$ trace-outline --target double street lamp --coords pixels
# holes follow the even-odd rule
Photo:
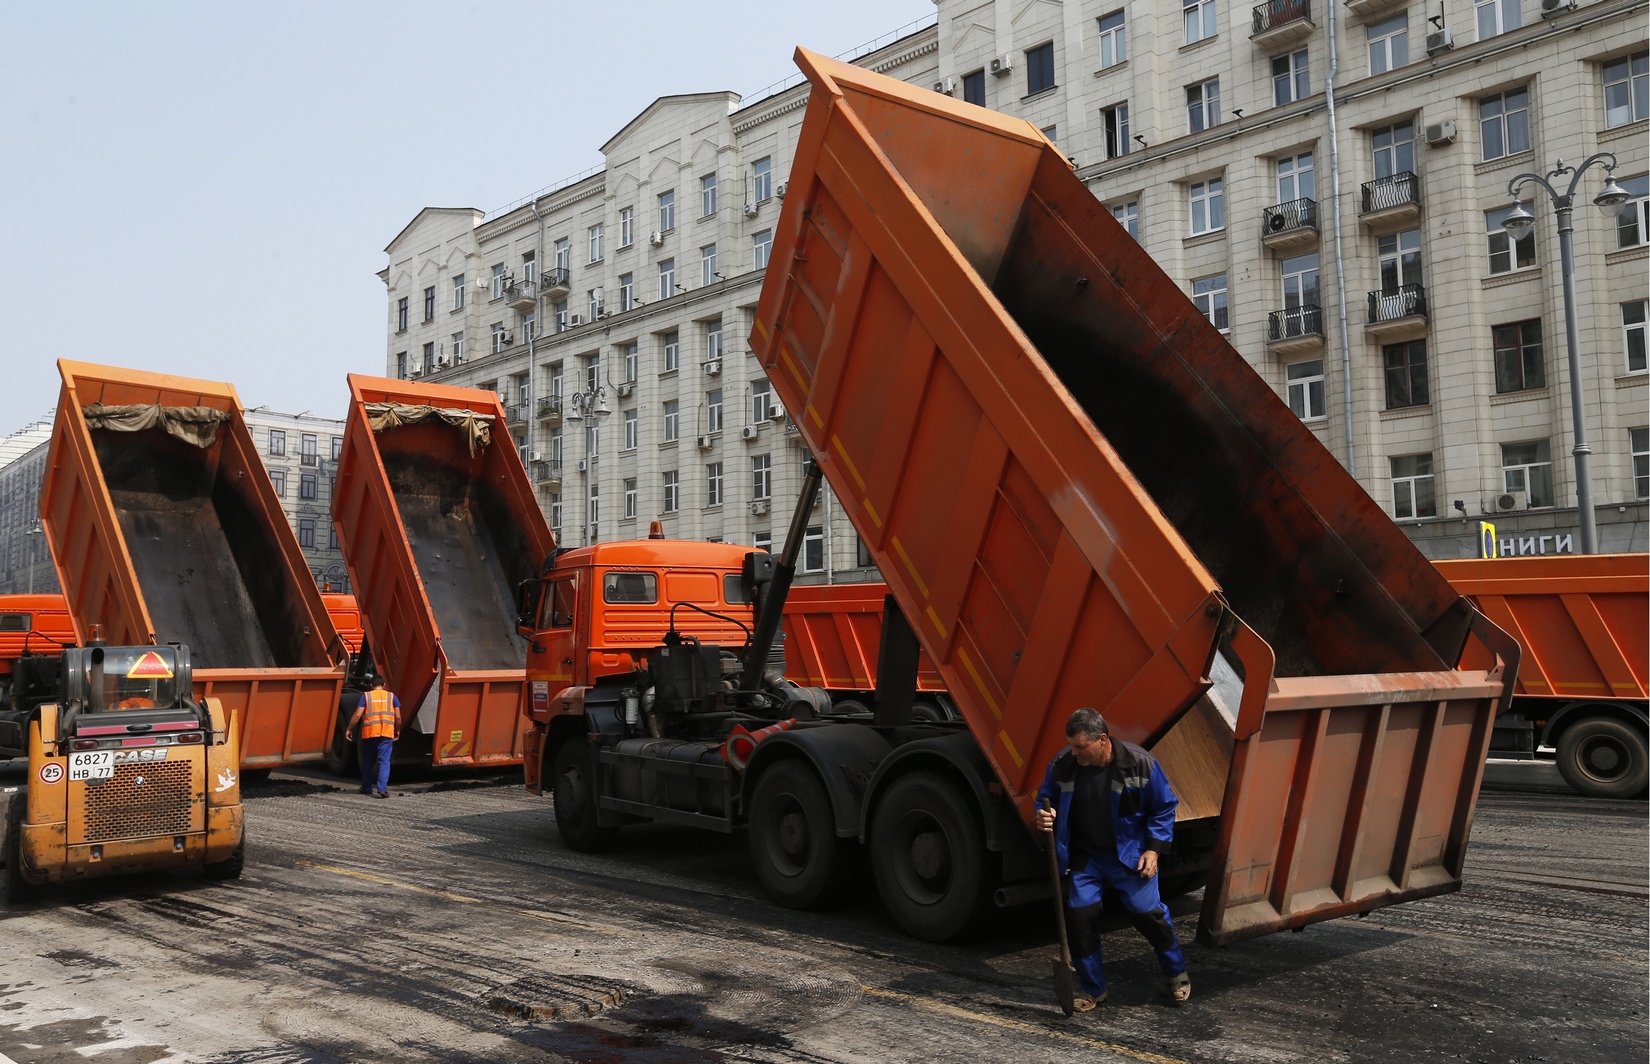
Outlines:
[[[593,381],[592,390],[573,394],[568,401],[569,408],[565,418],[569,421],[590,421],[586,426],[585,495],[586,510],[584,524],[586,544],[595,544],[598,531],[596,507],[597,501],[596,452],[593,435],[611,413],[606,397],[607,387],[612,385],[610,379],[606,385]]]
[[[1535,217],[1521,205],[1519,188],[1534,183],[1546,191],[1553,202],[1559,233],[1574,444],[1573,448],[1582,553],[1598,553],[1597,537],[1590,470],[1591,451],[1586,436],[1575,302],[1573,239],[1573,207],[1575,194],[1583,173],[1596,164],[1604,165],[1607,178],[1604,189],[1591,201],[1609,216],[1614,218],[1632,196],[1613,179],[1616,157],[1603,151],[1587,158],[1579,167],[1569,168],[1559,158],[1555,170],[1544,176],[1527,172],[1510,179],[1508,189],[1514,205],[1502,226],[1514,242],[1528,235],[1534,228]],[[1550,180],[1572,174],[1564,193],[1557,191]]]

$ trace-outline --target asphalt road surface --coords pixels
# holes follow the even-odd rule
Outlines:
[[[1548,788],[1485,791],[1462,892],[1217,950],[1192,945],[1198,895],[1176,905],[1195,990],[1186,1008],[1170,1008],[1146,943],[1126,926],[1105,937],[1112,998],[1091,1015],[1065,1019],[1054,1003],[1049,968],[1054,922],[1046,904],[1010,911],[969,941],[937,947],[902,936],[865,887],[864,901],[829,913],[793,913],[764,900],[751,873],[743,839],[662,827],[631,828],[616,852],[582,857],[559,843],[549,805],[505,778],[414,783],[377,802],[313,776],[248,787],[249,861],[243,880],[218,886],[186,872],[79,885],[52,901],[0,910],[0,1064],[79,1064],[498,1061],[825,1062],[1063,1061],[1642,1061],[1646,1059],[1647,847],[1646,804],[1589,800]],[[19,766],[0,764],[0,783],[21,778]]]

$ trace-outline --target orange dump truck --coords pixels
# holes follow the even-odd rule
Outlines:
[[[195,695],[219,700],[228,716],[239,720],[241,764],[253,770],[324,757],[344,679],[344,654],[288,520],[256,450],[238,395],[229,384],[60,360],[62,385],[41,496],[41,519],[79,643],[98,636],[115,645],[184,644],[191,647]]]
[[[886,586],[878,583],[849,583],[792,586],[784,604],[783,621],[786,676],[799,684],[827,689],[839,707],[848,702],[849,711],[874,701],[880,661]],[[955,714],[945,694],[944,680],[924,654],[919,659],[913,717],[920,720],[944,720]]]
[[[808,479],[780,559],[748,553],[722,594],[676,605],[632,673],[603,675],[579,653],[538,655],[551,618],[576,617],[609,590],[670,601],[662,565],[599,566],[522,589],[521,622],[534,639],[528,674],[546,678],[547,698],[529,702],[529,785],[554,791],[558,828],[569,845],[592,850],[633,818],[748,832],[753,865],[771,897],[806,907],[850,886],[862,845],[886,909],[908,932],[934,940],[958,933],[988,901],[1033,898],[1048,868],[1028,828],[1037,789],[1075,707],[1099,707],[1120,737],[1152,747],[1181,795],[1176,850],[1165,885],[1207,883],[1199,935],[1219,944],[1458,889],[1492,721],[1510,696],[1518,646],[1455,591],[1073,174],[1069,161],[1030,124],[800,51],[812,88],[750,343],[901,607],[886,612],[875,709],[841,717],[829,696],[776,683],[772,648],[818,479]],[[960,711],[958,722],[912,720],[921,648]],[[722,646],[685,624],[719,613]],[[1473,641],[1486,647],[1487,665],[1461,664]],[[726,646],[750,620],[744,649]]]
[[[427,757],[436,765],[502,765],[520,761],[520,716],[526,648],[513,623],[513,587],[534,576],[555,544],[505,424],[505,411],[495,393],[353,375],[349,377],[351,399],[333,498],[333,516],[374,663],[402,704],[404,730],[397,756]]]
[[[1576,791],[1594,797],[1635,798],[1645,793],[1648,779],[1646,682],[1650,667],[1650,555],[1620,555],[1574,555],[1440,561],[1436,566],[1458,591],[1520,642],[1524,651],[1511,710],[1498,718],[1491,756],[1532,759],[1540,748],[1556,748],[1557,768]]]
[[[65,600],[58,593],[0,595],[0,758],[26,757],[28,750],[27,716],[15,713],[29,703],[28,692],[19,689],[16,661],[28,655],[55,657],[66,646],[74,645],[76,638]]]

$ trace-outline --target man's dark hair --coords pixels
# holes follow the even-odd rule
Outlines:
[[[1097,741],[1101,737],[1109,734],[1109,727],[1101,714],[1091,707],[1083,707],[1073,712],[1065,728],[1065,734],[1068,739],[1082,738],[1092,742]]]

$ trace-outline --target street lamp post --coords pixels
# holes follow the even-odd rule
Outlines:
[[[596,452],[593,444],[592,431],[597,430],[611,413],[606,397],[606,386],[597,383],[592,391],[573,394],[568,401],[570,408],[566,416],[567,421],[579,421],[590,420],[591,424],[586,427],[585,496],[586,512],[583,524],[586,543],[594,545],[597,533],[595,508],[597,483],[596,476]]]
[[[1544,176],[1527,172],[1510,179],[1508,190],[1514,206],[1502,226],[1515,242],[1533,231],[1535,216],[1523,208],[1518,193],[1522,185],[1537,184],[1549,194],[1555,210],[1560,245],[1573,435],[1573,450],[1582,553],[1598,553],[1597,537],[1590,469],[1591,448],[1587,444],[1581,380],[1574,277],[1573,230],[1574,195],[1584,172],[1596,164],[1603,163],[1607,177],[1606,186],[1592,202],[1612,217],[1632,197],[1613,180],[1616,156],[1603,151],[1587,158],[1579,167],[1569,168],[1559,158],[1555,170]],[[1565,192],[1559,193],[1549,181],[1567,174],[1572,175]]]
[[[37,561],[36,541],[33,537],[43,535],[43,527],[38,524],[25,533],[28,538],[29,549],[28,574],[28,592],[31,596],[34,592],[36,560]]]

